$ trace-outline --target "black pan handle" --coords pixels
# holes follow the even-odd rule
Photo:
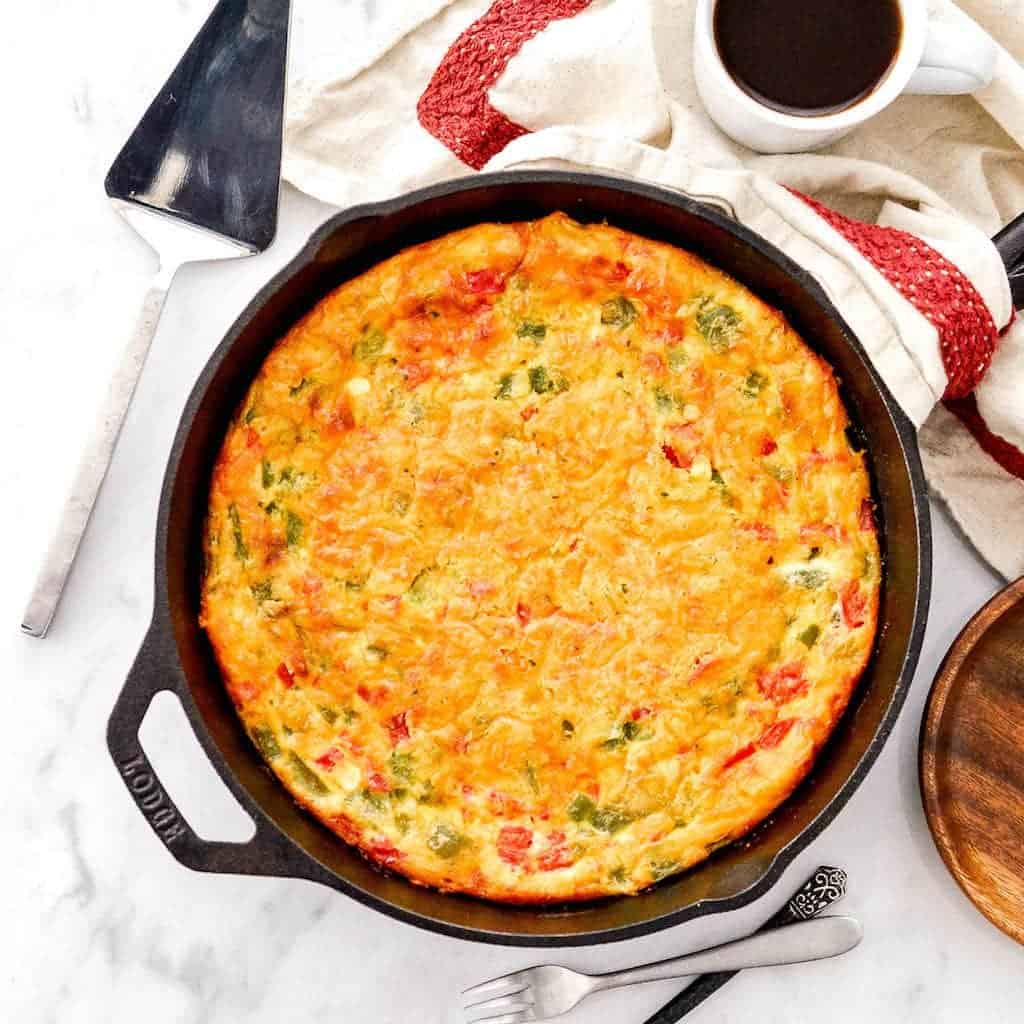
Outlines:
[[[176,656],[167,649],[173,644],[169,630],[153,620],[108,721],[107,736],[108,749],[126,788],[153,831],[179,863],[195,871],[266,876],[299,877],[319,881],[313,862],[306,859],[274,824],[258,810],[246,807],[255,824],[256,834],[247,842],[206,841],[195,833],[164,788],[139,740],[139,730],[155,694],[165,690],[177,693],[176,679],[166,666],[175,664]]]
[[[993,241],[1001,257],[1009,279],[1013,304],[1016,309],[1024,309],[1024,212],[994,235]]]

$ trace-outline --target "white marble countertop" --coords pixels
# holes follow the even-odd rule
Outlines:
[[[102,173],[210,6],[205,0],[146,5],[145,24],[127,0],[78,6],[42,0],[19,6],[17,39],[0,64],[0,86],[7,97],[6,211],[0,253],[3,342],[0,534],[11,541],[0,599],[0,662],[7,703],[0,758],[5,787],[0,865],[7,923],[0,938],[0,1019],[19,1022],[197,1024],[286,1021],[448,1022],[454,992],[482,978],[542,960],[551,953],[470,944],[415,930],[312,883],[192,874],[177,865],[154,837],[125,792],[105,751],[104,724],[150,618],[155,512],[164,464],[184,397],[223,332],[259,285],[294,252],[328,209],[286,189],[279,238],[268,255],[229,264],[186,267],[178,276],[116,456],[56,624],[45,642],[20,637],[16,624],[87,430],[153,267],[145,250],[102,199]],[[800,857],[769,896],[740,911],[605,948],[556,951],[554,959],[600,970],[658,958],[746,933],[771,914],[819,862],[845,866],[852,881],[843,909],[862,918],[867,938],[841,961],[745,974],[691,1017],[702,1022],[997,1022],[1019,1020],[1024,991],[1021,949],[980,917],[950,880],[929,838],[918,795],[916,759],[920,712],[935,668],[958,629],[999,585],[936,507],[934,598],[920,668],[898,726],[871,774],[839,817]],[[152,709],[143,737],[169,789],[201,833],[214,839],[245,836],[245,820],[205,761],[172,697]],[[671,994],[671,984],[597,996],[565,1021],[639,1023]],[[303,36],[301,11],[294,41],[298,55],[317,46]],[[354,25],[375,5],[365,0]]]

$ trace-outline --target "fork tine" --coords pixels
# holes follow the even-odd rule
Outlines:
[[[468,1024],[473,1024],[477,1021],[484,1021],[503,1012],[512,1012],[531,1008],[533,1004],[532,994],[526,989],[520,989],[518,992],[465,1007],[464,1011]]]
[[[538,1020],[530,1008],[526,1008],[513,1012],[508,1012],[496,1017],[478,1018],[481,1024],[526,1024]]]
[[[472,1010],[485,1007],[490,1008],[492,1004],[508,1003],[510,1001],[521,1003],[528,1001],[524,998],[516,998],[529,993],[529,987],[523,984],[516,987],[509,987],[505,989],[496,991],[492,994],[487,994],[482,998],[471,997],[474,1001],[464,1003],[464,1008],[467,1013]]]
[[[519,986],[519,990],[527,985],[528,981],[527,975],[528,969],[494,978],[463,990],[461,994],[465,996],[482,996],[486,999],[495,996],[509,994],[503,990],[510,986]]]

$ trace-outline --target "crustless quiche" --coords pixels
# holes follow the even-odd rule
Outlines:
[[[506,901],[547,901],[634,892],[690,866],[763,820],[799,783],[845,706],[872,649],[880,582],[879,552],[864,459],[851,445],[834,375],[778,314],[735,281],[684,251],[604,225],[583,226],[557,214],[532,223],[478,225],[403,252],[336,290],[288,333],[266,360],[228,432],[211,484],[201,616],[245,729],[281,782],[323,823],[374,861],[419,883]]]

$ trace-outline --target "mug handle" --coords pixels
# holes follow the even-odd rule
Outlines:
[[[952,95],[973,93],[985,87],[993,80],[999,50],[992,38],[975,26],[954,27],[929,22],[924,51],[919,65],[912,75],[904,91],[909,94]]]

